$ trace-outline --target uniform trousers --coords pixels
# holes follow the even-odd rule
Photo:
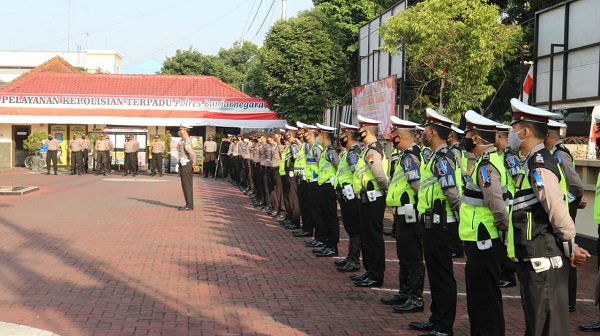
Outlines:
[[[320,242],[326,243],[327,238],[322,211],[321,200],[322,196],[319,191],[318,181],[317,181],[307,183],[306,190],[306,194],[304,200],[306,204],[305,215],[302,219],[303,223],[303,229],[314,234],[314,239]]]
[[[104,174],[108,173],[109,169],[109,158],[108,156],[109,154],[107,150],[103,151],[98,151],[97,154],[97,172],[101,172]]]
[[[250,177],[250,172],[249,163],[248,159],[241,158],[242,172],[242,178],[244,185],[246,188],[250,188],[252,184]]]
[[[192,164],[188,162],[186,165],[182,165],[179,162],[179,171],[182,188],[185,200],[185,206],[192,209],[194,208],[193,193],[193,169]]]
[[[383,235],[383,221],[386,204],[385,196],[381,196],[371,203],[368,199],[362,198],[359,210],[360,226],[361,248],[363,252],[363,263],[366,270],[369,274],[369,278],[378,281],[383,281],[385,270],[385,249]]]
[[[569,269],[569,260],[563,258],[563,266],[557,269],[551,267],[549,270],[536,274],[530,261],[517,262],[517,274],[520,284],[520,291],[525,317],[526,328],[524,335],[569,335],[568,320],[569,322],[567,286]]]
[[[321,207],[321,216],[325,232],[325,241],[327,246],[333,248],[337,248],[339,241],[340,232],[339,227],[339,221],[337,213],[337,195],[333,186],[331,183],[325,183],[317,187],[320,198],[319,204]]]
[[[242,159],[240,155],[232,157],[234,158],[234,180],[240,182],[240,183],[243,182],[242,177],[242,163],[241,165]]]
[[[404,215],[394,215],[394,224],[396,227],[396,250],[399,263],[399,284],[400,292],[415,299],[421,299],[424,285],[425,267],[423,260],[423,249],[422,238],[423,228],[421,224],[418,220],[413,223],[407,223]]]
[[[295,176],[290,176],[288,171],[286,175],[286,182],[284,186],[286,189],[285,193],[287,196],[289,203],[289,210],[287,210],[290,221],[298,226],[300,223],[301,214],[300,211],[300,206],[298,198],[298,184]]]
[[[575,307],[576,303],[577,285],[577,268],[571,267],[568,265],[569,270],[568,289],[568,305],[574,307]],[[575,224],[576,217],[577,213],[579,204],[576,204],[576,202],[572,202],[568,204],[569,212],[570,216]]]
[[[137,174],[137,152],[126,152],[125,155],[124,165],[124,169],[126,173],[130,172],[134,174]]]
[[[271,178],[272,174],[271,173],[272,168],[270,167],[265,166],[261,166],[263,186],[264,197],[264,202],[267,206],[271,206],[270,192],[272,183]]]
[[[71,161],[71,169],[73,174],[78,173],[78,169],[82,169],[82,152],[80,151],[72,151],[71,154],[72,154]]]
[[[457,287],[453,270],[452,249],[451,245],[453,233],[450,230],[443,228],[438,224],[433,224],[432,229],[424,229],[423,234],[423,243],[424,257],[430,286],[432,302],[430,306],[431,314],[429,321],[434,325],[432,330],[445,333],[451,333],[456,314],[457,292]]]
[[[53,168],[54,172],[57,172],[57,165],[58,161],[57,156],[58,151],[56,150],[48,150],[46,155],[46,159],[47,169],[49,173],[51,167]]]
[[[308,194],[308,182],[299,180],[297,187],[297,193],[300,213],[302,225],[302,231],[309,232],[313,235],[314,227],[308,218],[307,211],[307,198],[310,198]]]
[[[340,206],[342,219],[344,228],[349,237],[351,238],[360,236],[360,215],[359,211],[360,207],[360,201],[357,197],[351,200],[346,200],[344,197],[338,200]]]
[[[82,152],[82,163],[84,170],[84,172],[87,172],[89,169],[89,149],[83,149]]]
[[[257,197],[260,204],[265,204],[265,200],[264,195],[265,197],[264,187],[263,176],[262,167],[259,163],[255,163],[254,166],[254,178],[255,178],[254,182],[256,187]]]
[[[204,162],[204,177],[206,177],[211,176],[211,177],[215,176],[215,166],[216,168],[215,153],[213,152],[211,153],[205,153]]]
[[[271,184],[270,197],[272,206],[276,211],[280,211],[281,205],[282,186],[281,177],[279,173],[278,168],[274,167],[270,170],[271,174]]]
[[[151,171],[152,173],[157,172],[160,174],[164,173],[163,172],[163,154],[162,152],[160,153],[152,153],[152,164]]]
[[[465,269],[465,276],[467,299],[467,307],[469,318],[471,335],[476,336],[492,336],[496,335],[501,336],[505,335],[505,322],[503,312],[502,294],[498,284],[500,277],[500,263],[504,249],[503,244],[499,238],[492,239],[492,247],[486,250],[480,250],[475,241],[464,241],[464,248],[467,258]]]

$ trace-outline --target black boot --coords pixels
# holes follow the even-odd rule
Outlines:
[[[348,247],[348,254],[346,258],[347,262],[344,264],[337,267],[338,271],[343,272],[352,272],[356,271],[360,269],[360,236],[356,236],[354,237],[350,237]]]

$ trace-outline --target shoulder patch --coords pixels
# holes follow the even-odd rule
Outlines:
[[[489,165],[485,164],[486,165],[481,165],[479,170],[479,174],[481,177],[481,178],[483,185],[481,185],[485,188],[491,186],[491,176],[490,178],[491,172],[489,168]]]
[[[454,187],[456,187],[455,173],[453,168],[448,161],[448,157],[443,155],[435,159],[436,160],[433,165],[433,172],[438,179],[442,190]]]
[[[326,159],[330,162],[333,161],[333,152],[332,154],[329,150],[327,153]]]
[[[353,151],[349,151],[347,155],[347,160],[350,165],[355,165],[357,164],[360,157],[360,156],[357,152]]]
[[[541,178],[541,177],[537,171],[538,170],[533,170],[531,174],[531,181],[532,186],[535,186],[538,190],[542,190],[544,188],[544,184]]]
[[[412,182],[420,179],[421,178],[420,173],[420,168],[418,162],[415,161],[412,155],[405,155],[402,160],[402,165],[405,172],[405,174],[407,182]]]

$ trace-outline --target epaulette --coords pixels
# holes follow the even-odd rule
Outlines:
[[[536,153],[534,159],[534,163],[537,165],[545,165],[545,161],[544,158],[541,153]]]

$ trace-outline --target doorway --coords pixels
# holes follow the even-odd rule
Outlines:
[[[24,167],[24,162],[26,157],[29,156],[29,151],[25,150],[23,145],[25,140],[26,140],[31,132],[31,125],[12,125],[12,136],[14,143],[14,154],[13,161],[15,164],[15,166],[19,166]]]

